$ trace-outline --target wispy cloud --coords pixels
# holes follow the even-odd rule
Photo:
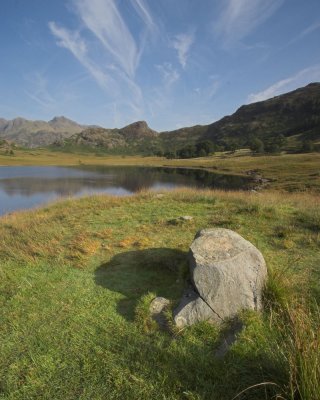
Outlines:
[[[142,20],[149,30],[150,31],[155,31],[157,30],[157,26],[153,19],[148,7],[144,0],[130,0],[133,7]]]
[[[299,41],[300,40],[301,40],[310,34],[319,29],[320,29],[320,21],[317,21],[309,26],[303,30],[294,38],[287,44],[290,45]]]
[[[42,73],[36,71],[33,75],[28,78],[29,84],[32,85],[32,90],[26,90],[25,92],[28,97],[38,103],[41,107],[47,111],[55,108],[57,104],[57,100],[53,97],[48,88],[48,82]]]
[[[160,73],[162,77],[163,81],[164,84],[167,89],[171,87],[180,77],[180,75],[177,70],[173,67],[171,63],[167,62],[163,63],[165,64],[160,65],[156,65],[156,67]]]
[[[99,40],[111,55],[115,61],[128,76],[133,78],[139,61],[139,50],[137,45],[124,20],[121,15],[116,3],[114,0],[78,0],[74,2],[75,8],[84,24]]]
[[[222,83],[222,78],[218,75],[210,75],[207,80],[206,83],[205,87],[201,88],[197,88],[193,89],[194,93],[198,94],[196,95],[201,95],[201,97],[207,101],[212,99],[216,94],[221,87]]]
[[[139,64],[146,40],[148,32],[156,32],[156,25],[144,0],[130,0],[132,9],[142,21],[140,34],[138,39],[134,38],[125,19],[121,15],[118,2],[114,0],[72,0],[73,10],[80,19],[82,24],[77,30],[70,30],[53,22],[48,23],[50,30],[57,40],[58,45],[69,50],[95,80],[108,94],[114,101],[121,102],[135,113],[142,113],[143,96],[140,88],[135,79],[136,70]]]
[[[78,32],[70,31],[62,27],[60,27],[54,22],[49,22],[49,27],[52,33],[58,40],[57,44],[62,47],[70,51],[73,55],[87,70],[101,87],[105,89],[110,89],[115,86],[113,81],[109,75],[102,71],[100,67],[90,60],[87,54],[87,47],[85,42],[80,36]]]
[[[279,81],[270,86],[262,91],[257,93],[253,93],[248,96],[247,102],[250,103],[262,101],[273,97],[305,85],[311,82],[320,81],[320,65],[317,65],[304,69],[293,75],[285,79]]]
[[[176,35],[172,41],[172,47],[176,50],[177,50],[179,62],[184,69],[186,67],[188,54],[191,47],[194,42],[195,37],[194,33],[189,33],[191,34],[180,34]]]
[[[275,12],[282,4],[285,0],[226,0],[224,3],[225,5],[218,19],[214,25],[214,29],[219,38],[222,39],[224,45],[228,46],[240,41],[252,32],[256,27],[260,25],[275,13]]]
[[[207,91],[208,92],[207,94],[209,99],[212,99],[217,92],[221,86],[221,81],[219,76],[217,75],[211,75],[209,78],[209,83]]]

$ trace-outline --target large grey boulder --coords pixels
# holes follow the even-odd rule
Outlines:
[[[190,248],[190,271],[196,297],[183,308],[183,300],[173,316],[179,326],[192,324],[194,321],[207,319],[211,321],[220,322],[233,317],[242,309],[260,310],[262,306],[262,292],[267,276],[267,268],[263,257],[259,250],[237,233],[227,229],[217,228],[213,229],[205,229],[198,232]],[[198,307],[200,299],[206,304],[208,313],[202,311],[196,318],[193,314]]]

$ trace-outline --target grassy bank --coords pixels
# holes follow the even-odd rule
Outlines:
[[[320,192],[320,174],[319,170],[320,160],[320,153],[300,154],[288,154],[268,156],[252,156],[240,151],[233,154],[219,154],[209,157],[193,159],[179,159],[169,160],[164,158],[156,157],[122,156],[107,156],[95,155],[91,153],[83,154],[53,152],[42,149],[37,149],[33,150],[15,150],[15,155],[0,154],[0,165],[59,165],[63,166],[78,165],[132,165],[155,166],[169,166],[182,167],[205,168],[218,173],[246,175],[249,172],[254,170],[260,175],[270,180],[266,189],[288,191],[307,191]]]
[[[320,274],[319,270],[320,220],[318,197],[311,194],[289,194],[271,193],[255,194],[181,190],[159,196],[155,193],[143,192],[129,198],[116,198],[101,196],[64,201],[36,210],[11,214],[0,219],[0,399],[7,399],[198,399],[231,399],[250,386],[238,399],[267,399],[276,398],[317,400],[320,388],[319,314],[316,306],[320,299]],[[206,227],[223,227],[235,230],[258,247],[265,256],[269,272],[269,281],[265,295],[265,310],[263,314],[244,313],[240,316],[245,326],[224,358],[215,358],[215,352],[221,341],[225,327],[220,330],[205,323],[178,332],[173,328],[168,332],[158,331],[145,312],[149,299],[156,295],[168,297],[174,306],[182,293],[188,273],[186,257],[188,248],[197,230]],[[192,215],[194,220],[182,222],[176,219],[184,215]]]

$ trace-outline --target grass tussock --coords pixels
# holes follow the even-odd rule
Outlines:
[[[98,196],[60,202],[36,210],[15,213],[0,218],[0,398],[7,400],[42,398],[70,399],[196,399],[200,400],[261,399],[314,400],[319,399],[320,361],[319,329],[320,271],[318,217],[318,197],[311,194],[253,193],[189,190],[166,192],[160,197],[155,193],[143,191],[129,198]],[[268,264],[269,278],[266,289],[264,313],[244,313],[240,316],[243,327],[227,354],[221,359],[214,357],[225,331],[203,322],[178,332],[172,323],[171,310],[166,311],[167,331],[159,330],[149,313],[150,301],[157,296],[167,297],[173,306],[178,302],[188,279],[187,253],[196,231],[209,227],[221,227],[234,229],[261,250]],[[175,224],[167,223],[186,215],[193,216],[192,220]]]
[[[288,366],[289,374],[289,384],[286,390],[289,398],[293,400],[297,398],[309,400],[315,400],[319,398],[320,388],[320,360],[319,356],[320,342],[320,314],[318,308],[315,312],[306,306],[299,304],[295,306],[289,305],[281,311],[285,314],[278,317],[277,326],[281,333],[281,341],[278,345],[278,348],[281,352]]]

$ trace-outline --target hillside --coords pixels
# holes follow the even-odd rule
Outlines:
[[[280,135],[287,137],[298,135],[302,138],[315,139],[320,139],[320,83],[312,83],[307,86],[285,94],[260,102],[242,106],[235,113],[220,120],[208,126],[205,135],[206,138],[222,143],[231,138],[238,141],[240,145],[245,144],[252,135],[265,140],[272,140]]]
[[[105,151],[110,153],[139,154],[143,153],[150,154],[153,150],[153,146],[159,143],[158,133],[150,128],[145,121],[138,121],[120,129],[106,129],[97,127],[93,127],[86,129],[80,133],[74,135],[67,139],[61,139],[56,141],[51,148],[63,149],[68,151],[79,150],[86,150]]]
[[[62,116],[60,117],[55,117],[48,122],[39,120],[34,121],[25,119],[20,117],[10,120],[0,119],[0,139],[4,139],[25,147],[33,147],[46,146],[51,144],[57,140],[67,138],[86,129],[86,125],[81,125]]]
[[[203,142],[210,141],[215,149],[228,150],[250,146],[258,139],[263,142],[264,150],[273,152],[282,148],[291,151],[300,151],[307,141],[315,143],[320,140],[320,83],[312,83],[307,86],[268,100],[241,106],[235,113],[209,125],[198,125],[165,132],[157,133],[149,128],[146,122],[137,122],[121,129],[89,129],[66,140],[59,141],[55,144],[70,151],[77,150],[81,147],[87,149],[93,149],[114,154],[153,154],[160,155],[169,153],[173,156],[182,149],[186,149],[185,154],[187,158],[192,149]]]
[[[296,152],[302,150],[307,144],[313,146],[320,141],[320,83],[312,83],[304,87],[268,100],[241,106],[234,114],[227,116],[209,125],[199,125],[158,133],[150,128],[145,121],[139,121],[119,129],[107,129],[95,126],[83,126],[64,117],[55,117],[50,122],[40,121],[31,121],[21,118],[8,121],[0,118],[0,139],[4,139],[26,147],[38,147],[51,145],[51,149],[63,149],[67,151],[93,151],[102,153],[117,154],[157,155],[181,153],[181,149],[187,149],[184,153],[186,157],[193,152],[196,145],[206,141],[211,142],[213,149],[230,150],[257,145],[267,151],[283,149]]]
[[[255,137],[270,143],[278,140],[281,134],[288,139],[287,142],[293,142],[293,147],[298,147],[304,140],[310,140],[315,142],[320,139],[320,83],[312,83],[304,87],[296,90],[264,101],[241,106],[235,113],[209,125],[184,128],[170,132],[164,132],[160,134],[166,150],[172,149],[173,145],[177,149],[201,140],[210,140],[216,144],[227,148],[232,147],[239,148],[248,145],[254,136]]]

